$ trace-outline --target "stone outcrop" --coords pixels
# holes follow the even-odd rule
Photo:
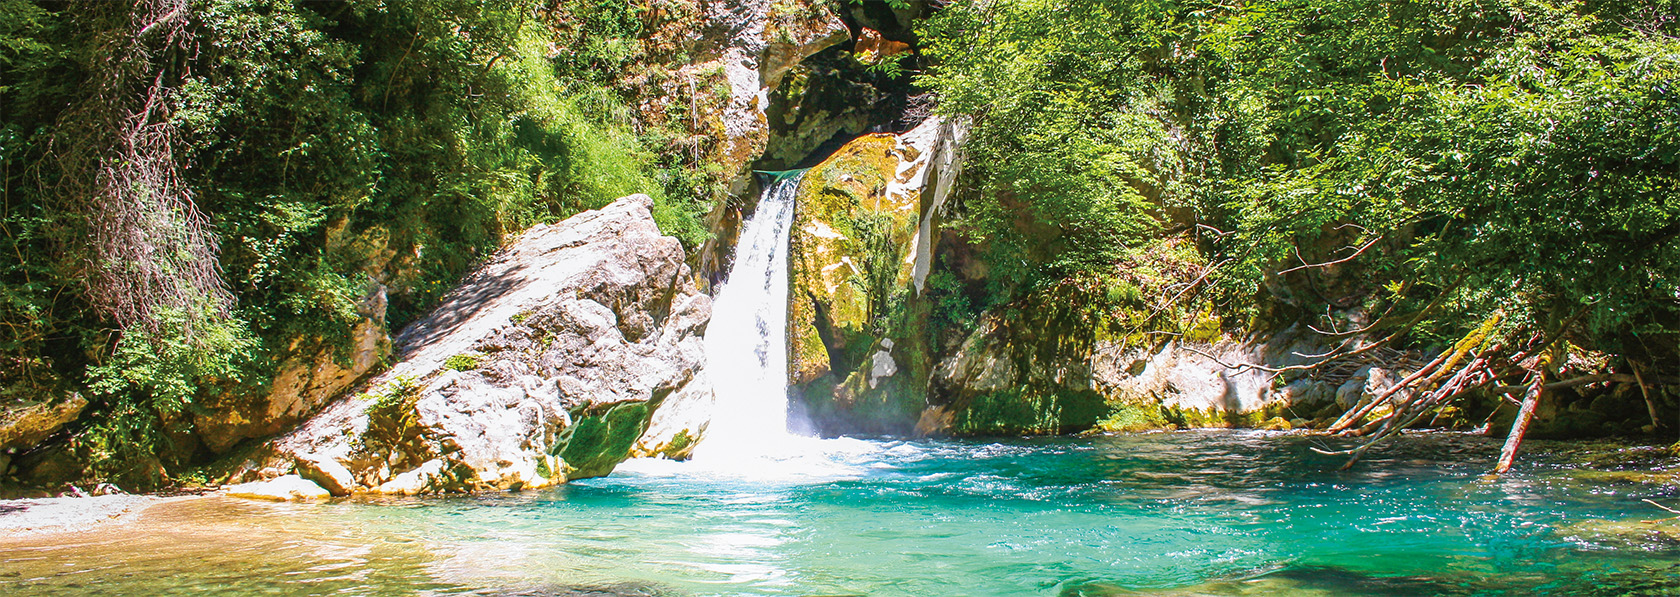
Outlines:
[[[262,477],[294,472],[335,494],[366,492],[409,494],[541,487],[573,479],[605,474],[626,457],[661,403],[675,392],[708,392],[693,381],[703,357],[700,336],[710,313],[710,299],[694,289],[679,241],[660,234],[650,215],[651,198],[638,194],[556,224],[531,228],[464,281],[430,314],[397,336],[396,365],[363,385],[364,391],[341,399],[299,428],[271,442],[266,461],[252,465]]]
[[[88,401],[80,396],[73,394],[66,398],[53,402],[34,402],[0,406],[0,449],[24,448],[36,445],[71,421],[75,420],[88,405]],[[0,474],[5,474],[4,469],[0,466]]]
[[[652,22],[643,42],[648,55],[638,64],[631,65],[620,84],[632,96],[642,123],[682,130],[688,136],[679,140],[697,160],[707,161],[729,195],[705,198],[716,202],[705,223],[716,235],[695,252],[694,261],[704,290],[723,276],[744,211],[736,199],[750,195],[753,163],[764,156],[772,135],[770,111],[772,94],[778,94],[799,62],[851,38],[846,25],[823,0],[673,0],[653,3],[648,14]],[[805,87],[800,83],[794,95],[804,95]]]
[[[733,195],[745,192],[749,183],[748,165],[763,152],[769,135],[765,113],[769,94],[781,84],[786,74],[800,61],[824,49],[845,42],[851,35],[844,22],[821,0],[701,0],[656,3],[650,15],[656,23],[646,39],[653,63],[669,57],[670,67],[651,65],[630,85],[642,87],[640,112],[648,122],[662,122],[677,101],[690,120],[683,124],[705,139],[715,140],[709,160],[719,165]]]
[[[391,354],[391,341],[385,327],[385,286],[375,284],[359,309],[362,318],[351,331],[351,345],[347,355],[330,347],[305,349],[303,339],[295,340],[288,356],[280,366],[266,393],[245,397],[224,397],[193,415],[195,429],[207,448],[216,453],[224,453],[241,440],[271,436],[302,422],[369,374],[379,362]]]
[[[697,444],[706,433],[716,401],[708,376],[703,368],[692,382],[667,399],[663,405],[654,413],[647,429],[632,448],[631,455],[637,457],[659,457],[676,460],[685,460],[691,456]]]
[[[279,357],[274,376],[260,391],[224,394],[197,404],[191,416],[196,439],[212,452],[223,455],[247,439],[272,437],[301,423],[368,376],[392,354],[392,343],[386,315],[390,293],[413,288],[419,276],[414,247],[400,251],[391,245],[391,233],[385,226],[373,225],[358,230],[349,217],[338,217],[327,225],[325,250],[336,258],[359,264],[360,273],[367,278],[360,298],[354,302],[354,322],[345,338],[293,337]]]
[[[902,135],[876,134],[859,137],[806,173],[801,183],[790,241],[789,342],[790,383],[821,432],[906,433],[923,407],[932,350],[926,331],[926,309],[917,296],[937,229],[934,220],[950,183],[954,178],[956,142],[964,127],[938,118],[932,118]]]
[[[853,50],[853,53],[859,61],[870,64],[878,63],[885,59],[908,53],[911,49],[909,45],[903,42],[885,39],[879,31],[865,27],[861,30]]]
[[[1315,334],[1302,334],[1294,327],[1251,342],[1217,336],[1142,344],[1126,338],[1099,337],[1087,342],[1068,342],[1069,333],[1039,321],[1005,323],[990,315],[961,347],[938,363],[933,381],[937,398],[919,431],[925,434],[984,434],[1059,433],[1095,429],[1115,431],[1197,427],[1259,427],[1286,429],[1308,424],[1324,425],[1349,407],[1374,398],[1398,380],[1396,373],[1376,363],[1349,369],[1346,363],[1311,376],[1299,371],[1276,373],[1283,367],[1313,362],[1307,355],[1326,352]],[[1403,356],[1385,355],[1403,365],[1409,363]]]

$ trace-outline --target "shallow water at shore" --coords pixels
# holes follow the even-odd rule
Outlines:
[[[1517,472],[1495,480],[1482,477],[1499,447],[1490,439],[1452,434],[1413,435],[1376,452],[1354,471],[1338,472],[1339,459],[1311,453],[1330,439],[1251,431],[1200,431],[1079,439],[815,442],[797,456],[732,468],[636,460],[610,476],[543,491],[467,497],[276,504],[211,497],[160,503],[131,523],[52,537],[0,539],[0,593],[17,595],[220,593],[233,594],[790,595],[1122,595],[1132,591],[1188,595],[1321,594],[1680,594],[1680,549],[1656,533],[1615,540],[1571,530],[1596,520],[1633,521],[1670,516],[1641,500],[1680,503],[1677,486],[1610,474],[1582,475],[1573,470],[1572,444],[1533,442]]]

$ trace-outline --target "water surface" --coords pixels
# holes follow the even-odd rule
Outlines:
[[[1262,432],[1199,431],[1082,439],[1054,438],[995,441],[830,440],[794,458],[729,467],[634,461],[613,475],[543,491],[471,497],[286,504],[208,498],[158,505],[137,523],[53,540],[0,540],[0,593],[11,595],[220,593],[232,594],[778,595],[965,596],[1173,594],[1680,594],[1680,552],[1659,540],[1616,542],[1556,529],[1582,521],[1655,519],[1668,515],[1641,500],[1680,503],[1676,486],[1600,474],[1582,482],[1568,444],[1534,442],[1515,473],[1495,480],[1482,478],[1499,448],[1492,439],[1450,434],[1415,435],[1378,451],[1352,472],[1335,471],[1341,460],[1309,451],[1332,440]],[[1672,470],[1676,463],[1660,458],[1636,466]]]

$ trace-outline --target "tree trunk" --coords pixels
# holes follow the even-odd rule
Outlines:
[[[1494,474],[1502,474],[1509,471],[1514,461],[1515,455],[1530,424],[1536,409],[1544,391],[1544,376],[1539,369],[1532,371],[1530,385],[1518,414],[1506,439],[1499,462],[1492,472]]]

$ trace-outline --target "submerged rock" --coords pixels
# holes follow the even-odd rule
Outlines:
[[[1557,528],[1555,532],[1558,537],[1567,541],[1617,549],[1680,550],[1680,518],[1660,518],[1656,515],[1670,516],[1659,511],[1651,519],[1637,520],[1610,520],[1592,519],[1566,523]]]
[[[650,216],[651,198],[637,194],[555,225],[532,228],[474,273],[427,317],[407,328],[397,339],[397,363],[364,386],[364,391],[337,401],[301,427],[273,441],[269,470],[293,469],[334,493],[371,492],[411,494],[539,487],[583,477],[604,475],[626,457],[659,405],[675,392],[707,392],[693,381],[703,357],[700,335],[710,315],[710,299],[694,289],[679,241],[661,234]]]

